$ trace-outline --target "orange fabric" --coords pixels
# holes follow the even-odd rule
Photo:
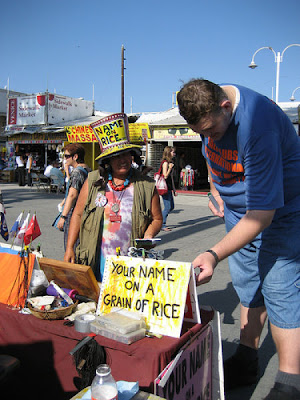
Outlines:
[[[35,259],[35,255],[30,252],[29,257],[20,258],[22,257],[18,254],[0,253],[0,302],[9,305],[16,307],[24,307],[27,296],[33,269]]]

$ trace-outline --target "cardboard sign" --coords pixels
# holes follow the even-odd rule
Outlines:
[[[99,142],[100,147],[102,152],[112,150],[117,145],[121,145],[129,143],[128,128],[128,123],[127,116],[121,113],[117,113],[103,118],[98,121],[90,124]]]
[[[203,399],[208,400],[212,399],[212,330],[210,325],[208,325],[188,342],[155,380],[155,394],[168,400],[195,400]]]
[[[148,330],[154,333],[166,335],[174,337],[180,337],[181,329],[186,307],[186,300],[190,281],[194,289],[190,289],[189,304],[187,308],[189,312],[189,317],[195,322],[200,322],[200,316],[195,311],[198,307],[195,284],[194,273],[191,274],[192,267],[190,263],[146,259],[130,257],[112,256],[107,256],[105,267],[100,293],[97,310],[97,314],[109,312],[112,307],[123,308],[141,313],[146,319],[147,326]]]
[[[52,280],[62,288],[73,289],[77,290],[79,295],[87,296],[97,302],[100,292],[99,285],[92,270],[90,266],[76,264],[43,257],[39,259],[39,263],[40,267],[44,272],[49,282]]]

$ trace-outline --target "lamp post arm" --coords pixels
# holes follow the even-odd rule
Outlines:
[[[283,57],[283,56],[286,50],[291,47],[296,46],[296,47],[300,47],[300,44],[292,44],[290,45],[289,45],[282,51],[281,56],[281,62]]]
[[[260,48],[253,53],[251,64],[248,66],[253,69],[257,67],[257,66],[254,61],[255,55],[260,51],[264,49],[268,49],[272,51],[274,55],[276,66],[276,90],[275,99],[276,103],[278,103],[279,93],[279,83],[280,67],[280,63],[282,62],[285,51],[289,48],[295,46],[300,47],[300,44],[295,43],[297,44],[291,44],[286,47],[282,52],[283,53],[278,52],[276,53],[272,47],[265,46]],[[292,97],[293,99],[293,94]]]
[[[295,88],[292,93],[290,100],[293,101],[295,100],[294,95],[296,91],[300,89],[300,85],[299,87]]]
[[[262,47],[255,51],[255,52],[252,57],[252,62],[254,62],[254,59],[257,53],[262,50],[264,49],[268,49],[272,51],[274,54],[275,60],[276,62],[276,54],[273,48],[268,46],[263,46],[265,47]]]

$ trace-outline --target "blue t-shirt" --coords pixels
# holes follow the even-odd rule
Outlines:
[[[233,212],[240,218],[244,215],[247,210],[269,210],[276,209],[274,219],[295,211],[300,211],[300,139],[287,115],[272,101],[266,97],[242,86],[234,85],[240,92],[240,101],[236,109],[231,122],[224,136],[218,141],[202,137],[203,144],[201,149],[211,168],[213,183],[221,195],[227,208]]]

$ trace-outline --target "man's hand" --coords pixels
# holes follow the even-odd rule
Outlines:
[[[216,266],[216,261],[213,255],[207,252],[199,254],[192,263],[193,267],[193,268],[198,271],[195,271],[196,277],[196,285],[198,286],[202,284],[208,283],[211,279],[213,275],[214,271],[214,269]]]

